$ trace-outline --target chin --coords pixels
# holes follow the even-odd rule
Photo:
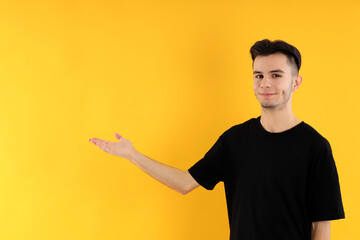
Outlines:
[[[274,103],[268,103],[260,102],[261,107],[265,109],[272,109],[278,107],[278,104]]]
[[[277,107],[277,105],[261,105],[262,108],[267,109],[273,109]]]

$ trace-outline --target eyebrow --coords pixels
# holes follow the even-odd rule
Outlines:
[[[278,72],[285,73],[285,72],[279,69],[275,69],[277,70],[273,70],[269,71],[269,73]],[[253,74],[259,73],[263,73],[260,71],[254,71]]]

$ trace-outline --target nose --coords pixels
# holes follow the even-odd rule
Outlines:
[[[260,82],[260,87],[263,88],[267,88],[271,87],[271,80],[267,77],[263,77],[263,78]]]

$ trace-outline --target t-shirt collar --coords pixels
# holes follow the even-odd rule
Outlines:
[[[281,136],[291,134],[299,130],[305,124],[304,121],[301,121],[300,123],[289,129],[281,132],[273,133],[270,132],[265,129],[262,125],[260,121],[261,115],[254,120],[256,120],[255,122],[258,129],[262,134],[265,134],[271,136]]]

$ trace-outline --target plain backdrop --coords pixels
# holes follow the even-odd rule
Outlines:
[[[137,239],[158,240],[209,239],[214,240],[229,239],[229,228],[223,183],[219,183],[212,192],[199,187],[185,197],[157,182],[126,160],[103,152],[87,140],[94,137],[116,142],[115,131],[132,141],[137,150],[158,161],[185,170],[201,159],[223,132],[232,126],[260,115],[260,106],[253,93],[250,48],[256,41],[266,38],[272,40],[281,39],[297,47],[301,53],[303,62],[300,71],[304,81],[293,97],[293,110],[296,116],[312,126],[330,142],[338,171],[346,219],[331,221],[331,239],[360,239],[358,228],[360,222],[359,155],[360,80],[359,76],[360,54],[360,4],[359,0],[329,1],[196,1],[86,1],[82,0],[28,1],[0,1],[0,205],[0,239],[60,239]]]

